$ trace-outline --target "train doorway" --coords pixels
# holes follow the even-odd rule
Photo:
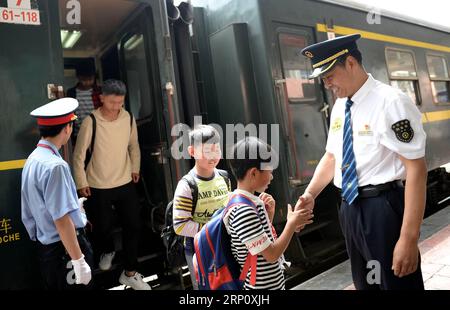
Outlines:
[[[163,224],[163,217],[160,211],[164,209],[171,191],[171,177],[169,164],[164,155],[168,149],[163,116],[161,85],[159,78],[159,72],[151,7],[138,1],[116,0],[80,0],[81,16],[81,24],[69,24],[70,12],[66,7],[67,1],[59,0],[59,7],[61,42],[64,67],[64,90],[72,88],[78,83],[76,69],[81,64],[91,64],[96,69],[96,82],[100,88],[102,82],[108,79],[119,79],[126,83],[127,89],[125,108],[136,118],[141,154],[141,179],[138,184],[138,189],[142,211],[141,219],[143,228],[140,240],[139,257],[139,270],[144,276],[155,275],[164,270],[164,248],[158,231]],[[109,272],[95,271],[96,283],[101,287],[107,288],[116,283],[122,269],[121,260],[121,229],[119,224],[114,234],[115,247],[117,254],[112,268]]]
[[[314,80],[309,80],[308,76],[312,73],[310,62],[299,54],[302,49],[313,42],[312,29],[277,23],[274,27],[274,45],[276,49],[277,60],[274,65],[275,81],[278,93],[278,102],[281,118],[280,123],[289,142],[288,148],[289,168],[290,173],[289,178],[292,186],[306,185],[311,179],[315,169],[324,152],[326,141],[328,116],[323,113],[324,100],[319,84]]]
[[[309,80],[308,76],[312,73],[311,62],[300,53],[303,48],[314,43],[313,34],[313,29],[289,24],[274,23],[272,30],[272,45],[274,49],[274,76],[281,126],[286,142],[286,149],[288,164],[289,181],[287,185],[294,200],[303,192],[310,181],[319,162],[325,151],[329,118],[328,109],[320,83],[316,80]],[[338,219],[338,212],[339,198],[333,186],[329,185],[316,200],[315,222],[297,235],[295,239],[298,251],[293,256],[308,264],[314,264],[325,261],[334,255],[339,255],[343,246],[343,238]]]

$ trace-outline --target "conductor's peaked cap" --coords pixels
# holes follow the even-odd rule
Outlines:
[[[32,111],[30,115],[37,118],[38,125],[43,126],[53,126],[65,124],[69,123],[77,119],[77,117],[74,112],[78,108],[79,104],[77,100],[72,98],[63,98],[51,102],[44,105]]]
[[[311,59],[313,70],[312,76],[309,76],[310,79],[315,78],[328,71],[333,68],[339,58],[344,56],[352,51],[357,49],[356,41],[362,36],[359,34],[353,34],[335,38],[321,42],[306,47],[300,52],[305,56]]]

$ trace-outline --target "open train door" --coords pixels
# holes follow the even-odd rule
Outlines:
[[[28,115],[35,108],[57,97],[58,88],[53,86],[61,85],[63,77],[63,66],[59,22],[58,1],[48,0],[31,1],[27,0],[0,1],[0,41],[2,46],[0,52],[0,105],[2,109],[0,116],[0,138],[2,145],[0,149],[0,195],[2,199],[0,206],[0,250],[1,268],[0,289],[30,288],[39,286],[39,278],[37,264],[31,242],[21,221],[20,198],[21,170],[29,153],[34,149],[39,137],[35,120]],[[61,96],[62,89],[58,89]]]
[[[170,164],[167,156],[170,148],[166,138],[166,131],[163,117],[162,94],[157,55],[153,20],[150,8],[146,7],[135,16],[126,27],[118,44],[118,49],[120,69],[120,76],[127,86],[126,109],[131,112],[136,120],[141,154],[141,179],[138,186],[141,203],[144,232],[141,237],[141,244],[139,262],[148,261],[151,267],[149,272],[156,273],[164,268],[159,265],[164,259],[165,252],[160,235],[164,222],[164,214],[167,202],[171,193],[172,183]]]
[[[310,60],[300,54],[304,47],[314,43],[313,29],[306,27],[296,26],[288,24],[274,23],[272,30],[272,45],[274,49],[274,66],[273,74],[281,125],[286,146],[285,150],[288,161],[288,178],[286,186],[289,190],[293,202],[303,192],[310,181],[319,162],[325,151],[328,127],[329,111],[321,85],[317,79],[309,80],[308,77],[312,72]],[[296,239],[300,253],[295,253],[293,257],[301,257],[310,264],[321,260],[321,256],[328,255],[329,251],[343,246],[343,239],[337,215],[338,199],[334,186],[328,186],[316,200],[315,217],[314,223],[303,230]]]

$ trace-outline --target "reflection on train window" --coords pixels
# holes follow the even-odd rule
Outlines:
[[[448,70],[447,62],[445,57],[437,55],[427,55],[427,62],[430,80],[431,80],[431,86],[433,98],[433,103],[450,103],[450,78]]]
[[[386,60],[389,73],[391,81],[391,85],[401,90],[410,97],[412,101],[419,105],[421,103],[416,66],[413,52],[409,51],[390,48],[386,48]]]
[[[300,35],[281,33],[279,36],[280,46],[280,50],[282,61],[284,77],[286,81],[287,93],[290,102],[294,102],[315,100],[316,93],[315,90],[315,80],[309,80],[308,77],[312,72],[310,61],[306,58],[300,55],[300,51],[307,45],[306,38]]]
[[[126,78],[128,90],[129,107],[134,116],[139,120],[140,119],[148,118],[152,116],[153,105],[149,104],[151,101],[151,94],[149,88],[150,83],[149,78],[148,65],[146,60],[144,38],[142,34],[135,34],[124,41],[123,48],[126,71]]]
[[[416,93],[414,85],[414,81],[402,80],[392,80],[391,83],[391,85],[401,90],[410,97],[413,102],[417,103]]]

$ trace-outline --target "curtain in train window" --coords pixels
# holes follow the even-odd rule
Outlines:
[[[295,102],[315,100],[316,99],[315,80],[309,80],[308,77],[312,72],[311,65],[307,58],[301,55],[300,51],[307,45],[305,37],[292,34],[282,33],[279,35],[281,56],[284,75],[286,82],[288,98],[290,102]]]
[[[418,80],[417,73],[414,56],[412,52],[403,50],[391,49],[386,49],[386,59],[391,81],[391,85],[401,90],[410,97],[413,102],[419,105],[421,101],[419,90]]]
[[[431,80],[431,86],[433,98],[433,102],[437,104],[440,103],[450,103],[450,78],[448,70],[447,62],[445,57],[437,55],[427,55],[427,62],[430,80]]]

